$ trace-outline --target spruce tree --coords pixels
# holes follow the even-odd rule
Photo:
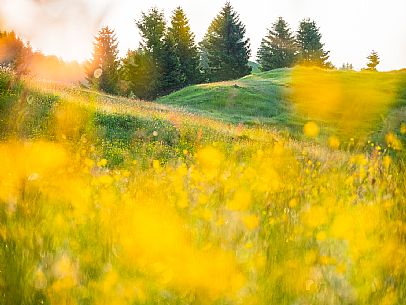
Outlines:
[[[163,52],[164,56],[162,62],[160,63],[162,71],[160,82],[160,90],[159,95],[164,95],[181,88],[185,86],[186,80],[186,76],[182,68],[181,62],[181,58],[177,56],[177,44],[171,36],[166,36],[164,41]]]
[[[201,44],[202,57],[207,61],[206,74],[209,81],[218,81],[235,79],[251,73],[251,68],[248,63],[250,51],[249,39],[245,38],[246,29],[240,20],[238,15],[234,10],[228,1],[220,12],[212,22]]]
[[[173,13],[171,20],[171,24],[168,30],[166,42],[171,42],[173,46],[173,56],[178,57],[180,72],[183,79],[179,85],[182,87],[200,82],[201,78],[201,75],[199,67],[199,56],[198,49],[195,43],[195,37],[191,30],[188,20],[182,8],[178,6]],[[179,72],[175,70],[175,74]]]
[[[373,50],[369,56],[366,58],[368,59],[367,68],[365,70],[373,71],[377,71],[376,67],[379,65],[380,61],[380,59],[378,53]]]
[[[279,17],[277,21],[273,24],[272,29],[269,29],[266,37],[262,41],[257,55],[259,64],[262,71],[268,71],[273,69],[289,67],[293,66],[295,60],[296,48],[295,40],[287,23],[282,17]]]
[[[142,40],[140,46],[141,48],[152,55],[152,56],[158,63],[163,55],[164,43],[164,39],[166,31],[166,25],[164,13],[155,7],[150,9],[148,13],[143,12],[140,20],[136,21],[136,24],[140,32]]]
[[[298,60],[299,64],[306,65],[312,65],[322,67],[328,67],[329,63],[327,62],[329,55],[329,51],[323,51],[324,44],[320,42],[322,36],[318,27],[317,27],[315,22],[309,19],[305,19],[300,22],[299,29],[297,33],[297,39],[296,37],[299,52],[298,56]]]
[[[118,71],[119,66],[118,55],[118,49],[117,40],[113,31],[108,27],[103,27],[99,32],[95,40],[94,47],[93,58],[87,68],[87,79],[92,86],[105,92],[113,94],[117,93],[119,76]]]
[[[149,13],[142,13],[142,17],[136,23],[141,35],[142,40],[140,44],[140,49],[152,60],[151,71],[148,73],[154,77],[151,77],[146,75],[144,80],[149,80],[151,89],[150,90],[151,95],[150,98],[154,98],[162,94],[162,92],[166,92],[166,82],[164,74],[166,65],[165,62],[167,55],[168,46],[165,45],[166,27],[165,17],[162,11],[154,7],[147,12]]]

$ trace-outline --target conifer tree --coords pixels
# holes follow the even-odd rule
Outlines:
[[[379,56],[377,52],[373,50],[369,56],[366,58],[368,59],[367,68],[365,70],[373,71],[377,71],[376,67],[379,65],[380,61],[380,60]]]
[[[163,52],[164,56],[160,64],[162,69],[162,73],[160,79],[160,90],[159,95],[164,95],[181,88],[185,86],[186,80],[186,76],[183,69],[182,70],[181,58],[177,56],[177,45],[174,40],[171,36],[166,36],[164,41]]]
[[[340,66],[339,70],[349,71],[354,70],[354,68],[352,64],[347,62],[348,63],[343,63],[341,67]]]
[[[299,29],[297,33],[297,39],[296,37],[299,52],[298,57],[298,63],[305,65],[312,65],[322,67],[329,67],[330,64],[327,62],[329,55],[329,51],[323,51],[324,44],[320,42],[322,36],[318,27],[317,27],[315,22],[309,19],[305,19],[300,22]]]
[[[171,24],[168,30],[166,42],[172,42],[174,56],[178,58],[180,71],[183,79],[180,84],[181,87],[197,83],[201,80],[201,75],[199,67],[199,56],[198,49],[195,43],[195,37],[191,30],[188,20],[182,8],[178,6],[173,13],[171,20]],[[175,74],[179,72],[177,70]]]
[[[136,24],[140,32],[142,40],[140,46],[144,50],[152,55],[152,56],[158,63],[163,55],[164,43],[164,39],[166,31],[166,24],[164,15],[162,11],[155,7],[153,7],[146,13],[143,12],[140,20],[136,21]]]
[[[137,23],[142,39],[140,47],[144,54],[144,58],[147,54],[152,61],[151,72],[145,77],[144,81],[151,81],[150,99],[161,95],[166,94],[190,84],[198,82],[200,74],[199,67],[199,56],[197,48],[194,42],[194,36],[190,29],[189,23],[182,8],[177,8],[174,12],[171,21],[171,25],[167,29],[163,12],[154,7],[147,13],[143,13],[141,18]],[[135,67],[134,66],[123,69],[129,71]],[[141,95],[134,93],[138,96]],[[129,75],[127,71],[126,75]]]
[[[162,11],[154,7],[147,12],[149,13],[142,13],[142,17],[136,23],[141,35],[142,40],[140,44],[140,49],[145,53],[144,56],[148,56],[150,61],[148,65],[151,70],[149,71],[149,75],[145,75],[144,81],[149,81],[150,91],[150,98],[154,98],[160,95],[162,91],[166,91],[164,77],[166,50],[169,49],[165,46],[166,26],[165,18]]]
[[[213,81],[229,80],[241,77],[250,73],[251,69],[248,62],[250,51],[249,39],[245,38],[246,29],[240,20],[238,15],[234,10],[228,1],[220,12],[211,23],[205,36],[200,45],[203,53],[202,58],[206,60],[207,67],[205,72],[208,80]]]
[[[87,68],[87,79],[91,85],[100,90],[113,94],[117,93],[119,76],[118,71],[119,66],[118,55],[118,49],[117,40],[113,31],[108,27],[103,27],[99,32],[95,40],[94,47],[93,58]]]
[[[296,48],[295,40],[287,23],[282,17],[279,17],[277,21],[273,24],[272,29],[269,29],[266,37],[262,41],[257,55],[259,64],[262,71],[268,71],[273,69],[289,67],[293,66],[295,60]]]

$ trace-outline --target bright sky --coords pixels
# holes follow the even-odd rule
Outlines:
[[[315,20],[321,31],[326,50],[331,50],[330,59],[337,67],[346,62],[352,63],[356,69],[366,66],[366,58],[373,49],[377,51],[381,58],[380,70],[386,70],[406,68],[406,0],[280,0],[276,1],[266,0],[232,0],[231,3],[238,12],[247,29],[247,35],[251,40],[252,58],[256,58],[256,51],[267,30],[279,15],[284,17],[295,31],[301,19],[308,17]],[[168,20],[173,9],[180,5],[184,8],[190,20],[191,26],[196,35],[196,40],[200,41],[212,20],[224,4],[225,0],[196,1],[192,0],[40,0],[0,0],[0,28],[9,30],[14,29],[17,33],[30,41],[34,49],[39,49],[48,54],[54,54],[68,60],[75,59],[81,61],[91,57],[93,37],[101,26],[108,25],[115,30],[119,41],[120,55],[124,56],[127,50],[137,48],[140,39],[134,21],[140,17],[141,13],[153,6],[164,9]]]

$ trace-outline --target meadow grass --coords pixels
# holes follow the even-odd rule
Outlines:
[[[249,125],[274,126],[298,138],[302,135],[303,125],[309,121],[314,121],[322,127],[321,136],[328,136],[334,133],[345,138],[358,138],[363,141],[368,138],[382,141],[385,134],[405,120],[406,90],[406,71],[397,71],[381,73],[346,71],[327,71],[314,68],[297,67],[293,69],[281,69],[249,75],[240,80],[191,86],[159,99],[159,103],[176,106],[200,114],[227,122],[238,123]]]
[[[399,73],[362,75],[351,72],[330,72],[306,69],[256,74],[231,83],[210,84],[187,88],[155,103],[108,96],[78,88],[30,81],[21,82],[8,74],[0,74],[1,131],[0,158],[0,304],[258,304],[402,304],[406,303],[405,190],[406,179],[403,147],[406,128],[403,120],[404,98]],[[378,109],[362,109],[353,117],[346,107],[364,99],[357,94],[363,91]],[[326,106],[314,107],[320,93]],[[226,106],[231,95],[234,103]],[[344,119],[352,120],[349,128]],[[371,80],[364,84],[364,76]]]

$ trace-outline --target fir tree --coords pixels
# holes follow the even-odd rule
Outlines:
[[[150,9],[148,13],[143,12],[140,20],[136,21],[136,24],[140,32],[142,39],[140,47],[145,51],[151,54],[158,63],[163,55],[164,39],[166,31],[166,26],[164,14],[159,9],[155,8]]]
[[[379,65],[380,61],[380,59],[377,52],[373,51],[372,51],[370,55],[366,58],[368,59],[367,68],[365,70],[373,71],[377,71],[376,67]]]
[[[118,70],[119,66],[118,55],[118,49],[117,40],[113,31],[106,26],[99,31],[98,35],[95,39],[94,47],[93,58],[87,68],[87,79],[92,86],[105,92],[113,94],[117,93],[118,81],[119,77]]]
[[[160,63],[162,71],[160,82],[160,90],[159,95],[164,95],[181,88],[186,85],[186,76],[183,69],[182,70],[181,58],[177,56],[177,45],[174,40],[171,36],[167,36],[164,41],[163,52],[164,56],[162,62]]]
[[[182,75],[183,81],[181,81],[180,86],[182,87],[200,82],[201,79],[201,75],[199,67],[199,56],[198,49],[195,43],[195,37],[190,28],[189,22],[182,8],[178,6],[173,13],[171,20],[171,24],[168,30],[168,37],[167,42],[172,42],[174,56],[178,57],[180,72]]]
[[[287,23],[282,17],[279,17],[277,21],[273,24],[272,29],[268,30],[268,34],[262,41],[257,55],[259,64],[262,71],[268,71],[273,69],[289,67],[293,66],[295,60],[296,48],[295,40]]]
[[[149,66],[150,70],[149,75],[145,75],[144,81],[150,80],[150,98],[154,98],[160,95],[162,91],[166,91],[164,78],[165,68],[166,52],[168,48],[165,46],[166,26],[164,14],[156,8],[151,8],[148,13],[142,13],[141,19],[136,22],[136,24],[140,32],[142,39],[140,45],[140,49],[150,58],[152,65]]]
[[[154,77],[145,76],[145,81],[150,81],[151,89],[151,98],[166,94],[190,84],[198,82],[200,74],[199,69],[199,60],[198,51],[194,41],[194,36],[191,32],[189,23],[182,9],[178,7],[174,12],[171,21],[170,27],[166,29],[164,14],[156,8],[152,8],[148,13],[143,13],[141,18],[137,23],[142,39],[140,47],[152,60],[153,64],[149,75],[153,75]],[[135,67],[129,67],[130,70]]]
[[[329,56],[329,51],[323,51],[324,44],[320,42],[322,36],[315,22],[308,19],[306,19],[301,21],[297,35],[297,42],[299,51],[298,58],[299,63],[305,65],[312,65],[322,67],[328,67],[329,65],[327,61]]]
[[[239,19],[238,15],[234,10],[228,1],[221,11],[212,22],[201,44],[201,50],[204,54],[202,56],[207,62],[206,73],[208,80],[213,81],[229,80],[241,77],[250,73],[251,69],[248,62],[250,51],[249,39],[245,39],[245,27]]]

